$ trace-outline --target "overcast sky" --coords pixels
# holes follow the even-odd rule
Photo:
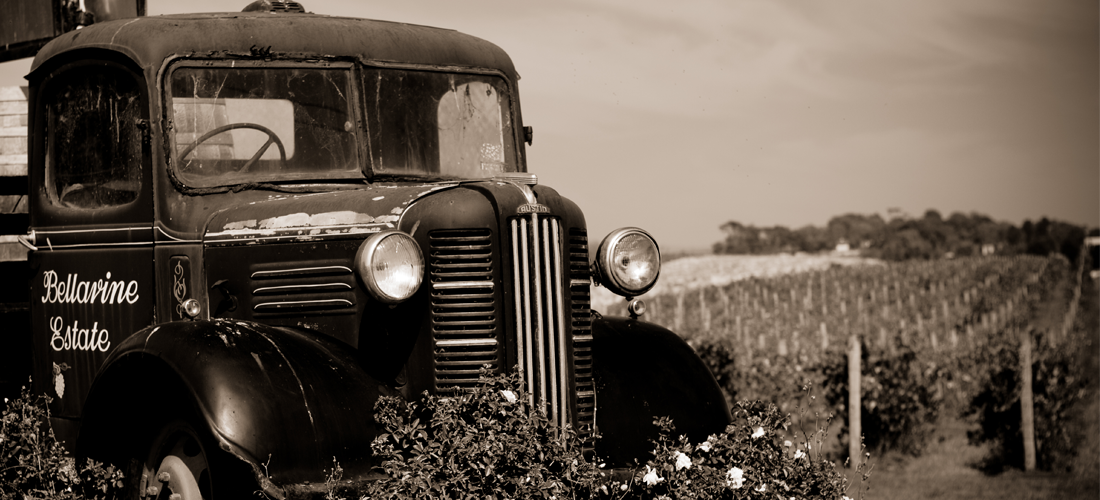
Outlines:
[[[525,124],[535,126],[535,145],[528,147],[530,172],[583,207],[593,240],[622,225],[650,229],[664,250],[705,248],[722,238],[719,226],[729,220],[756,225],[824,225],[831,216],[854,212],[885,214],[892,206],[917,217],[930,207],[944,214],[976,211],[1014,224],[1044,216],[1079,224],[1100,225],[1100,14],[1096,0],[923,0],[915,2],[778,0],[521,2],[484,0],[379,2],[302,0],[315,13],[382,19],[451,28],[494,42],[509,53],[522,77],[520,87]],[[147,0],[149,14],[238,10],[248,2]],[[30,60],[0,64],[0,86],[21,85]]]

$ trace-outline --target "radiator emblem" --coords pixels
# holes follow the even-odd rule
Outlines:
[[[550,209],[546,206],[539,204],[523,204],[518,207],[517,212],[518,214],[541,213],[549,213]]]

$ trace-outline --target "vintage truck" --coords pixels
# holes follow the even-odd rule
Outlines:
[[[637,298],[653,286],[661,268],[658,246],[649,233],[633,227],[612,231],[592,253],[582,209],[530,173],[524,152],[534,132],[523,124],[516,71],[508,55],[494,44],[455,31],[400,23],[310,14],[295,3],[259,1],[236,13],[144,17],[97,23],[60,35],[36,54],[29,76],[27,231],[30,330],[34,391],[52,395],[51,422],[58,437],[78,454],[130,467],[134,497],[225,498],[240,486],[279,498],[316,490],[335,459],[352,481],[379,477],[369,444],[379,431],[371,414],[379,396],[459,392],[477,385],[483,365],[497,372],[520,371],[532,404],[544,404],[554,425],[577,428],[586,444],[613,469],[646,459],[654,416],[670,415],[681,431],[697,438],[724,428],[730,411],[715,380],[690,347],[671,331],[638,319],[645,307]],[[592,285],[604,286],[630,301],[631,317],[604,317],[589,308]]]

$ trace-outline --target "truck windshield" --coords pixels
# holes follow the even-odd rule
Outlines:
[[[515,146],[508,87],[504,79],[498,76],[368,68],[364,72],[364,95],[372,170],[376,174],[454,178],[485,178],[501,172],[512,172],[516,170]]]
[[[258,182],[296,181],[348,178],[362,178],[357,152],[355,130],[349,100],[350,68],[320,68],[200,67],[183,66],[174,68],[170,77],[170,105],[173,154],[177,175],[192,187],[209,187]]]
[[[183,62],[170,72],[168,103],[175,173],[185,184],[197,188],[273,182],[297,182],[363,178],[361,163],[367,163],[374,175],[398,177],[476,179],[516,170],[516,155],[509,89],[506,80],[498,76],[395,69],[366,68],[362,71],[361,106],[366,137],[366,161],[360,163],[355,113],[350,67],[319,67],[201,66]]]

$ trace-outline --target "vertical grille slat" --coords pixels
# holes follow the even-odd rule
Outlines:
[[[586,234],[583,229],[572,228],[566,233],[559,218],[533,213],[510,219],[517,335],[517,359],[533,404],[536,398],[548,405],[548,415],[556,425],[561,426],[572,423],[589,448],[594,424],[595,395],[592,377],[590,291]]]
[[[431,300],[431,322],[435,353],[435,377],[437,390],[442,392],[457,391],[473,388],[479,382],[479,371],[486,363],[499,371],[501,351],[498,344],[497,320],[499,309],[494,299],[493,284],[492,232],[488,229],[431,230],[428,237],[429,241]]]

